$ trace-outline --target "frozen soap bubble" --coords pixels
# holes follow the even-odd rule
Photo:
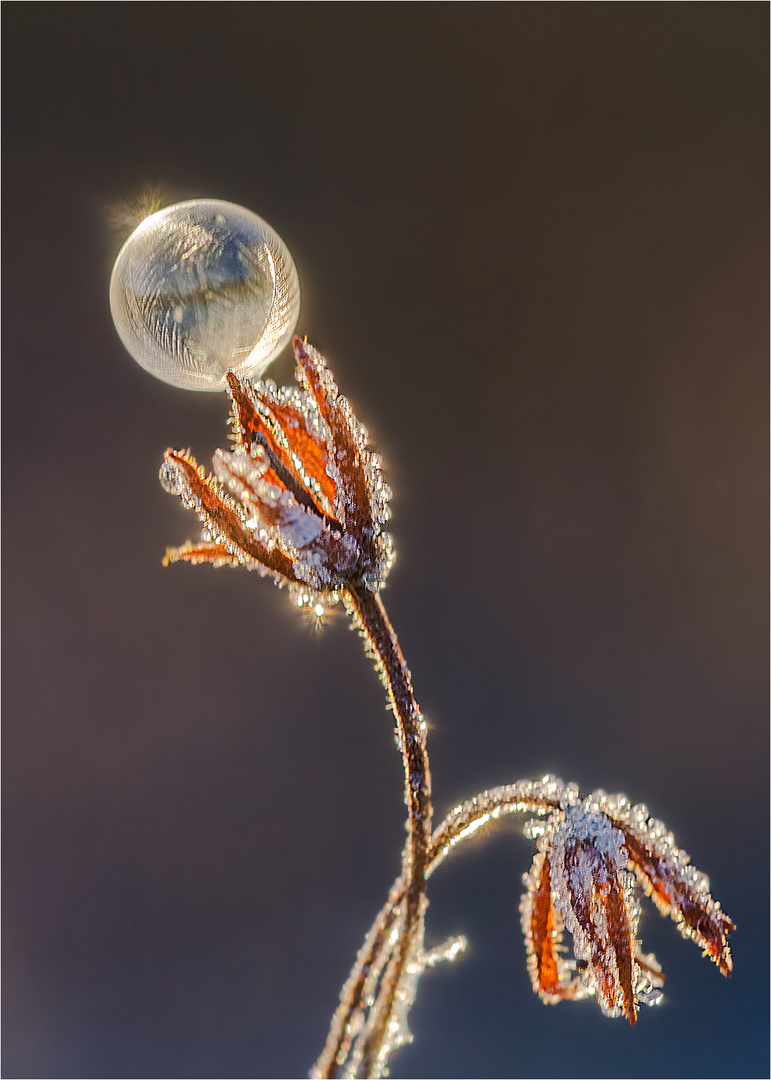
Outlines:
[[[224,374],[231,369],[241,377],[259,376],[290,339],[299,315],[300,289],[294,262],[280,237],[257,215],[237,205],[218,200],[198,199],[172,205],[146,218],[128,238],[115,261],[110,284],[110,303],[113,320],[126,349],[143,368],[163,381],[188,390],[224,391]]]

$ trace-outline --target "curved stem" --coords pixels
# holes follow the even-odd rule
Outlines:
[[[405,776],[405,799],[408,809],[408,837],[404,853],[401,877],[368,937],[344,990],[325,1048],[314,1069],[314,1077],[336,1077],[351,1045],[350,1019],[361,1004],[368,973],[398,919],[398,936],[382,979],[358,1057],[356,1073],[364,1077],[377,1075],[387,1050],[394,1008],[411,958],[422,951],[422,923],[425,907],[426,873],[432,821],[431,785],[428,754],[426,748],[426,727],[414,696],[410,674],[396,636],[379,596],[361,586],[353,586],[348,593],[349,611],[361,632],[381,674],[396,721],[397,742],[402,754]]]
[[[485,791],[456,807],[445,818],[433,833],[430,846],[426,875],[427,879],[456,845],[472,836],[480,828],[491,822],[517,812],[544,814],[559,808],[562,784],[551,777],[546,777],[541,781],[521,781]]]
[[[364,1013],[373,1003],[367,993],[367,983],[374,968],[388,961],[392,951],[391,938],[393,928],[401,914],[400,908],[405,894],[404,879],[401,875],[392,887],[388,900],[378,915],[360,951],[353,969],[342,991],[340,1004],[334,1016],[326,1046],[311,1075],[315,1077],[338,1077],[342,1067],[346,1065],[354,1038],[364,1025]],[[540,781],[522,781],[485,791],[454,808],[434,831],[428,848],[424,873],[426,881],[454,847],[470,838],[483,826],[517,812],[543,814],[559,808],[563,785],[550,776]]]
[[[384,952],[390,956],[390,939],[392,930],[399,916],[399,908],[404,896],[404,884],[401,876],[391,889],[388,900],[376,918],[358,954],[353,968],[341,992],[340,1002],[332,1020],[326,1044],[311,1073],[312,1078],[337,1077],[341,1075],[340,1069],[348,1062],[353,1042],[364,1026],[365,1011],[375,1002],[369,999],[368,984]]]

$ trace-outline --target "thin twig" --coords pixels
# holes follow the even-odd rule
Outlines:
[[[367,983],[384,950],[388,945],[390,935],[399,913],[399,907],[404,895],[404,884],[401,876],[392,888],[389,898],[373,924],[358,955],[352,971],[342,990],[338,1007],[334,1015],[325,1047],[310,1075],[314,1078],[340,1076],[339,1068],[345,1064],[348,1058],[353,1040],[363,1026]]]

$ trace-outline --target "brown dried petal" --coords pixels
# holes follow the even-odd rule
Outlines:
[[[354,428],[358,423],[346,401],[339,395],[337,387],[321,355],[305,341],[295,336],[293,343],[301,380],[314,399],[320,415],[329,428],[331,439],[329,451],[339,478],[335,504],[336,516],[360,541],[371,536],[373,529],[369,486],[362,458],[364,451],[363,439]]]
[[[565,924],[573,938],[577,967],[584,972],[584,978],[593,989],[603,1010],[612,1016],[622,1011],[633,1025],[636,1021],[633,954],[636,923],[631,897],[633,878],[626,870],[628,858],[622,833],[613,827],[605,815],[579,806],[568,806],[554,832],[552,840],[552,887],[557,895]]]
[[[639,879],[662,913],[670,915],[685,935],[693,938],[726,976],[731,976],[732,961],[726,936],[735,929],[735,925],[708,893],[705,880],[687,862],[673,845],[666,845],[667,850],[656,850],[659,846],[647,828],[634,827],[630,822],[619,821],[615,824],[623,832],[630,861]]]
[[[335,486],[326,469],[328,455],[326,446],[307,431],[305,419],[299,411],[290,404],[274,402],[257,388],[247,389],[231,371],[226,377],[233,401],[234,426],[237,437],[248,452],[255,441],[263,439],[276,459],[293,478],[291,486],[296,497],[298,484],[319,514],[327,516],[334,505]],[[301,460],[304,473],[318,485],[318,491],[312,489],[300,478],[293,456]],[[251,395],[261,404],[265,415],[258,411]]]
[[[205,518],[215,536],[221,536],[242,554],[244,560],[252,559],[273,573],[291,582],[296,581],[292,561],[276,548],[269,550],[246,529],[238,511],[212,478],[207,476],[203,470],[190,455],[169,449],[165,456],[166,467],[176,471],[180,480],[178,494],[196,506]]]
[[[227,565],[240,566],[238,558],[229,552],[223,544],[202,542],[196,543],[188,542],[178,548],[168,548],[163,561],[164,566],[181,561],[189,562],[195,565],[201,563],[210,563],[215,566]]]
[[[562,920],[553,903],[551,880],[551,863],[547,853],[539,850],[536,854],[530,874],[524,878],[529,890],[523,897],[521,906],[522,920],[528,954],[528,966],[534,988],[544,1001],[550,1002],[575,997],[578,986],[576,979],[568,982],[565,977],[564,964],[559,955],[562,948]]]

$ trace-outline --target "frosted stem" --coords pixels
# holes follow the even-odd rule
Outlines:
[[[405,892],[404,878],[400,877],[393,885],[388,900],[378,915],[364,942],[352,971],[343,989],[340,1002],[333,1019],[326,1045],[312,1072],[312,1077],[339,1077],[345,1073],[351,1075],[349,1055],[355,1038],[365,1026],[364,1014],[371,1006],[373,1013],[379,1009],[384,991],[382,986],[374,1003],[368,1000],[367,985],[371,972],[387,961],[392,949],[391,932],[400,917]],[[481,826],[516,812],[545,813],[559,806],[559,796],[551,777],[540,782],[522,781],[483,792],[453,809],[434,831],[426,854],[425,879],[442,863],[451,849],[474,835]],[[369,1075],[356,1068],[354,1075]],[[364,1066],[363,1053],[358,1066]],[[373,1065],[377,1057],[377,1047],[374,1054]]]
[[[426,875],[427,879],[455,846],[474,835],[481,827],[516,812],[543,814],[559,807],[561,790],[551,791],[557,785],[550,776],[540,782],[522,781],[485,791],[454,808],[445,818],[433,833],[430,846]]]
[[[392,888],[388,901],[381,910],[367,935],[350,975],[344,986],[340,996],[340,1003],[334,1015],[325,1047],[310,1075],[314,1078],[342,1076],[341,1069],[348,1061],[353,1041],[364,1026],[367,1007],[367,984],[373,971],[377,967],[384,952],[391,954],[390,937],[392,929],[399,915],[399,906],[404,896],[404,884],[401,876]]]
[[[349,611],[360,629],[381,673],[396,721],[397,742],[402,754],[405,776],[405,802],[408,808],[408,836],[400,881],[371,931],[345,988],[324,1050],[314,1069],[314,1077],[338,1077],[351,1041],[351,1019],[360,1007],[368,970],[382,948],[398,915],[399,933],[380,985],[357,1058],[357,1075],[368,1078],[379,1071],[384,1045],[389,1038],[389,1027],[400,988],[407,975],[407,965],[422,949],[421,933],[432,816],[430,771],[425,741],[425,725],[413,693],[410,674],[396,636],[378,594],[354,585],[348,591]]]

